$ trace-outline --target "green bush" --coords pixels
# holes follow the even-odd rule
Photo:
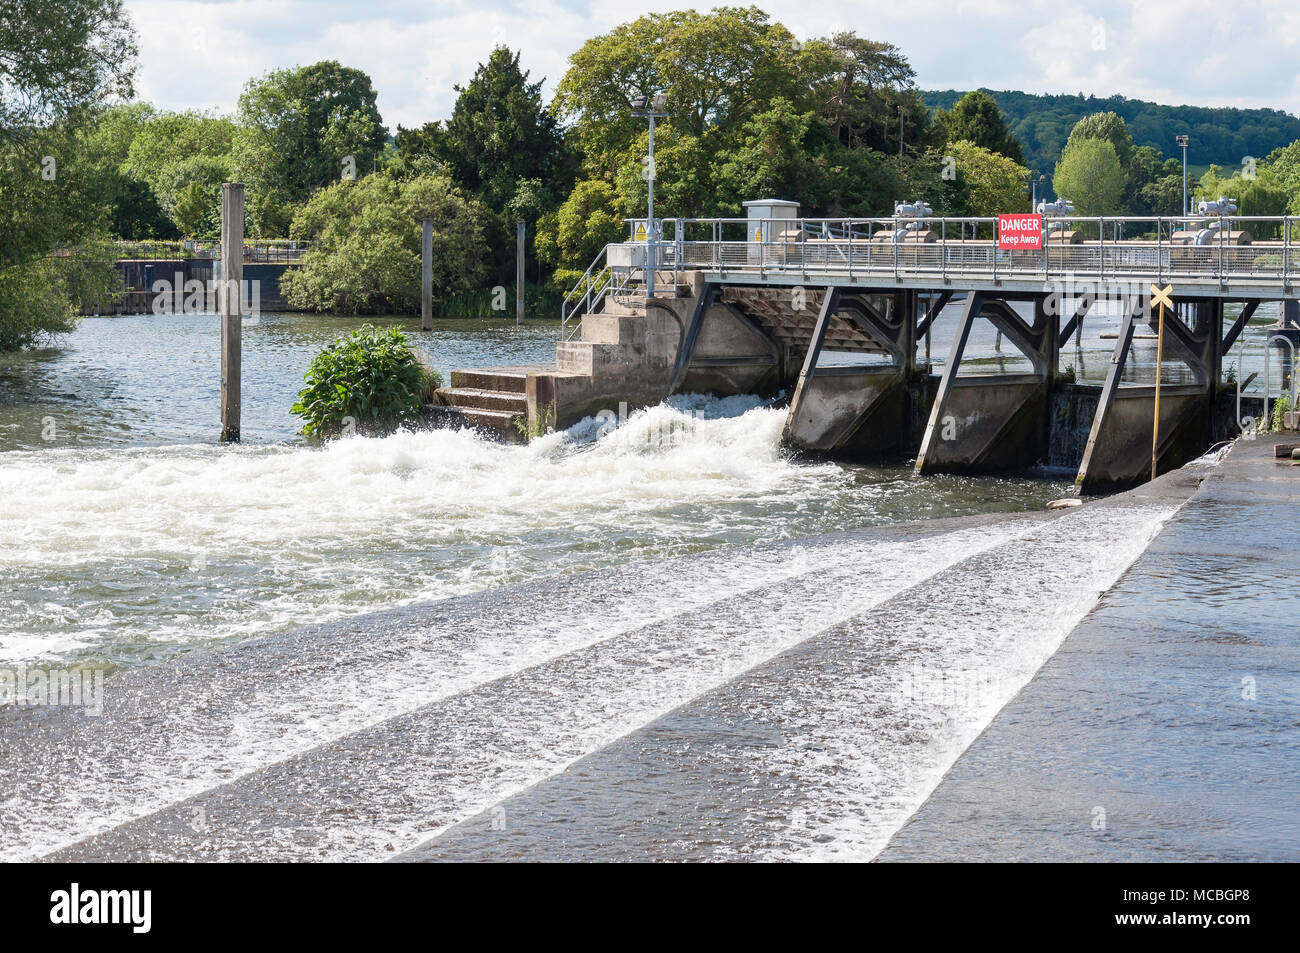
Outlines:
[[[1284,395],[1274,401],[1271,423],[1271,430],[1278,433],[1284,429],[1285,414],[1292,410],[1290,396]]]
[[[349,417],[356,430],[367,433],[385,432],[418,418],[426,394],[442,384],[438,373],[424,366],[412,350],[404,333],[396,328],[383,329],[367,324],[330,344],[313,360],[305,376],[305,385],[291,411],[306,420],[302,434],[315,437],[336,436],[351,429],[344,423]]]

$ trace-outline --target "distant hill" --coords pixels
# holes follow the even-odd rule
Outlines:
[[[1246,155],[1262,158],[1276,148],[1300,139],[1300,118],[1280,110],[1261,108],[1252,109],[1169,106],[1117,96],[1106,98],[1078,95],[1046,95],[984,89],[999,105],[1015,138],[1021,143],[1029,167],[1050,175],[1073,125],[1086,114],[1113,110],[1124,119],[1137,146],[1152,145],[1169,158],[1181,158],[1181,150],[1175,145],[1176,134],[1190,135],[1189,163],[1200,167],[1215,163],[1228,168],[1238,166]],[[924,91],[925,102],[933,109],[950,107],[965,94],[962,90]]]

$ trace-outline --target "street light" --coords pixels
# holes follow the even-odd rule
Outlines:
[[[635,97],[631,102],[632,115],[649,118],[648,191],[647,254],[646,298],[654,298],[654,278],[657,261],[657,238],[654,213],[654,185],[655,175],[654,142],[655,119],[666,117],[666,95],[662,93]]]
[[[1185,134],[1175,136],[1177,145],[1181,147],[1183,152],[1183,215],[1185,218],[1188,214],[1188,186],[1187,163],[1187,150],[1189,142],[1189,136]]]
[[[1030,180],[1032,192],[1031,208],[1036,209],[1038,204],[1037,193],[1038,185],[1046,183],[1046,175],[1037,173],[1036,171],[1031,171],[1027,177]]]

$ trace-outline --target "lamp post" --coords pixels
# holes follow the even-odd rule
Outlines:
[[[1183,215],[1185,218],[1188,214],[1188,184],[1187,161],[1187,152],[1189,141],[1189,136],[1185,134],[1176,136],[1176,144],[1182,148],[1183,156]]]
[[[648,118],[649,128],[648,161],[647,177],[648,181],[648,218],[646,231],[647,247],[646,298],[654,298],[655,269],[657,265],[657,231],[655,227],[654,206],[654,187],[655,173],[654,146],[655,118],[665,118],[666,95],[661,93],[645,95],[634,98],[631,103],[633,115]]]
[[[1037,173],[1036,171],[1031,171],[1028,177],[1030,181],[1032,193],[1031,206],[1031,211],[1036,211],[1038,202],[1037,195],[1037,190],[1040,184],[1046,184],[1046,175]]]

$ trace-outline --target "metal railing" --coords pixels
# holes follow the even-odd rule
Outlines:
[[[1068,217],[1044,219],[1051,228],[1039,249],[999,249],[996,217],[907,219],[889,217],[867,218],[763,220],[733,219],[664,219],[674,227],[674,239],[657,243],[658,269],[788,274],[950,279],[954,278],[1051,280],[1070,278],[1110,282],[1137,281],[1221,283],[1249,279],[1289,290],[1296,273],[1292,243],[1300,231],[1300,218],[1288,216],[1177,217]],[[1241,244],[1241,231],[1252,233],[1249,244]],[[620,243],[630,249],[644,248],[644,243]]]
[[[112,243],[113,254],[120,260],[169,260],[193,258],[219,260],[221,256],[220,243],[199,240],[187,241],[137,241],[123,240]],[[300,261],[311,247],[310,242],[281,239],[251,239],[244,242],[244,263],[290,263]]]

